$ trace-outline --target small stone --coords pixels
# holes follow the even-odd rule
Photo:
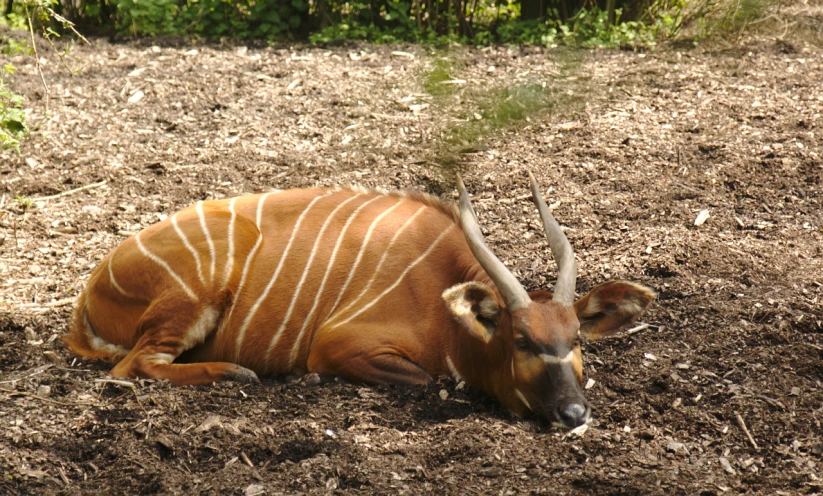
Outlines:
[[[40,385],[37,390],[37,396],[42,398],[49,397],[51,392],[51,390],[50,386],[46,385]]]
[[[29,272],[33,275],[39,274],[42,270],[41,266],[40,266],[36,264],[32,264],[29,268]]]
[[[710,214],[708,210],[701,210],[698,215],[694,222],[695,227],[696,226],[700,226],[704,224],[709,218]]]
[[[732,467],[728,459],[724,457],[719,457],[719,461],[724,470],[731,475],[735,475],[735,471]]]
[[[86,205],[81,208],[82,213],[83,212],[96,217],[97,216],[101,214],[102,214],[103,210],[101,208],[94,205]]]
[[[655,438],[655,432],[650,429],[642,429],[638,434],[641,439],[647,440],[651,440]]]
[[[244,496],[258,496],[263,495],[267,493],[266,489],[263,485],[257,484],[251,484],[245,488],[244,492]]]
[[[447,390],[443,389],[439,392],[440,399],[445,401],[449,396],[449,394]]]
[[[174,452],[174,447],[173,443],[170,439],[163,435],[160,435],[155,438],[155,442],[160,446],[164,448],[170,452]]]
[[[790,391],[790,395],[793,396],[799,396],[801,391],[802,390],[798,387],[792,387]]]
[[[221,425],[221,419],[219,415],[210,415],[196,428],[196,432],[205,432],[211,430],[213,427]]]

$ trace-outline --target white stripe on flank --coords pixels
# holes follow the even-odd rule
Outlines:
[[[343,314],[361,300],[371,288],[379,275],[381,274],[381,269],[387,258],[391,249],[399,237],[406,228],[411,225],[418,215],[422,213],[426,207],[421,204],[417,211],[403,224],[401,228],[397,230],[385,249],[370,279],[359,295],[346,306],[338,312],[338,315]]]
[[[203,273],[200,257],[190,242],[185,234],[179,226],[177,220],[178,212],[171,217],[171,222],[175,230],[185,246],[194,258],[196,265],[198,276],[203,286],[205,287],[206,283]]]
[[[401,198],[400,200],[376,217],[372,222],[367,232],[354,263],[351,268],[347,278],[338,295],[336,300],[332,306],[327,318],[333,314],[348,286],[352,280],[374,230],[379,221],[404,202]]]
[[[124,296],[128,297],[133,298],[134,296],[124,290],[117,282],[113,273],[111,265],[112,260],[114,255],[108,259],[108,270],[110,278],[110,285],[113,287]]]
[[[330,214],[322,226],[313,247],[305,268],[293,296],[288,310],[279,330],[277,332],[268,350],[272,350],[280,336],[284,329],[291,315],[295,304],[314,258],[322,237],[335,214],[349,202],[362,195],[357,194],[340,203]],[[329,272],[330,264],[327,264],[326,271],[314,300],[314,305],[304,321],[291,350],[288,367],[289,371],[293,367],[305,330],[317,304],[319,296],[322,291]]]
[[[208,228],[202,207],[203,201],[199,201],[196,205],[196,209],[200,222],[201,227],[208,244],[211,263],[210,264],[210,282],[213,282],[215,270],[215,247]]]
[[[452,376],[456,382],[460,382],[464,380],[457,370],[453,362],[450,357],[446,354],[446,360],[447,366]]]
[[[243,323],[238,333],[236,357],[239,357],[239,353],[242,348],[242,343],[245,333],[255,314],[266,298],[276,282],[285,261],[288,255],[297,233],[306,215],[317,201],[331,192],[327,192],[318,196],[311,200],[307,207],[299,216],[293,228],[291,235],[283,252],[274,273],[269,282],[250,310]],[[271,349],[271,344],[266,354],[267,360]],[[272,343],[276,342],[273,339]]]
[[[343,321],[333,326],[335,328],[343,325],[350,321],[376,304],[376,303],[400,284],[408,273],[419,263],[427,257],[435,248],[444,237],[454,229],[456,224],[451,224],[448,229],[444,230],[436,239],[428,249],[416,259],[403,271],[395,282],[369,303]]]
[[[168,273],[183,289],[186,293],[194,302],[198,302],[199,300],[195,293],[191,289],[172,269],[166,262],[148,250],[143,244],[140,238],[141,233],[136,234],[135,238],[138,248],[145,256],[165,269]]]
[[[234,207],[237,197],[233,197],[230,201],[228,208],[231,214],[231,216],[228,227],[227,240],[228,247],[226,263],[224,270],[223,280],[221,284],[221,291],[225,289],[232,272],[234,263],[234,229],[236,217],[237,215]]]
[[[234,296],[234,301],[238,301],[239,296],[245,284],[252,261],[263,241],[263,236],[260,223],[265,200],[274,192],[269,192],[260,196],[256,207],[256,225],[259,233],[256,241],[254,245],[247,255],[241,274],[241,278]],[[245,333],[245,328],[241,328],[238,334],[236,342],[237,346],[235,353],[235,361],[239,356],[239,345],[242,341]],[[220,334],[225,327],[230,321],[235,307],[233,304],[228,315],[221,324],[218,334]]]
[[[322,280],[311,309],[308,313],[299,334],[302,335],[317,308],[326,283],[337,256],[338,251],[344,239],[349,227],[360,211],[373,202],[384,197],[382,196],[376,196],[362,204],[350,215],[340,233],[333,249]],[[299,342],[299,338],[295,345]],[[294,351],[291,353],[294,355]]]
[[[553,355],[545,354],[545,353],[538,355],[545,363],[558,365],[559,364],[570,363],[574,356],[574,352],[570,351],[565,357],[561,358],[557,356]]]

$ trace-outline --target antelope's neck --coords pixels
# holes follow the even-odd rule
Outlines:
[[[464,381],[468,384],[498,398],[510,396],[513,386],[513,376],[510,353],[506,352],[506,347],[499,336],[495,336],[488,344],[460,327],[456,321],[454,325],[454,329],[450,334],[452,338],[448,346],[445,360],[447,368],[446,372],[457,381]],[[494,290],[500,303],[502,298],[486,272],[472,256],[472,263],[467,263],[462,271],[462,282],[475,281],[486,285]]]

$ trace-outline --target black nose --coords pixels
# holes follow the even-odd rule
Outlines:
[[[575,428],[585,423],[589,416],[589,408],[585,405],[577,403],[569,403],[558,409],[557,414],[558,419],[568,428]]]

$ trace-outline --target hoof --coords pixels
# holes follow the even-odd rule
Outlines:
[[[307,386],[315,386],[321,384],[322,380],[321,376],[316,373],[310,373],[306,375],[300,380]]]
[[[259,378],[255,372],[251,370],[234,364],[227,372],[224,379],[227,380],[247,384],[260,384],[261,382]]]

